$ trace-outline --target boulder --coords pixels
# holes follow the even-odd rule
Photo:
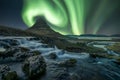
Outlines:
[[[23,61],[28,57],[39,55],[42,54],[38,51],[33,51],[29,52],[16,52],[14,55],[15,60],[18,61]]]
[[[47,56],[51,59],[56,59],[57,57],[56,53],[51,53]]]
[[[72,67],[76,65],[77,61],[78,60],[72,58],[64,61],[62,61],[57,65],[64,67]]]
[[[71,80],[81,80],[81,77],[76,73],[72,73],[70,77]]]
[[[64,72],[61,72],[57,74],[55,79],[53,80],[71,80],[70,77],[69,72],[68,74],[65,70]]]
[[[10,48],[10,45],[4,41],[2,41],[4,40],[0,41],[0,47],[6,48]]]
[[[30,54],[31,52],[32,56],[34,56],[42,54],[40,51],[34,50],[36,51],[31,51]]]
[[[16,53],[16,49],[13,47],[11,48],[9,48],[4,51],[5,52],[0,52],[0,57],[5,58],[10,57],[14,57],[12,56]]]
[[[0,80],[18,80],[18,77],[16,72],[15,71],[11,71],[9,66],[5,65],[0,65]]]
[[[19,50],[22,52],[29,52],[31,50],[29,48],[25,47],[19,47]]]
[[[14,57],[16,61],[21,61],[25,60],[26,56],[27,58],[29,53],[23,52],[16,52],[18,53],[14,54]]]
[[[16,72],[14,71],[10,71],[8,72],[4,75],[2,79],[5,80],[18,80],[18,76]]]
[[[30,80],[35,79],[43,75],[44,72],[45,74],[46,68],[46,64],[44,58],[40,55],[36,55],[38,56],[34,56],[30,57],[24,61],[26,62],[23,63],[23,65],[22,69],[25,74],[27,75]]]
[[[10,70],[9,66],[5,65],[0,65],[0,76],[2,76],[2,75],[7,73],[9,70],[10,72]]]

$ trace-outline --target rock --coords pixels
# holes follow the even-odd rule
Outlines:
[[[78,74],[74,73],[72,75],[71,73],[70,79],[73,80],[81,80],[80,76]]]
[[[10,44],[11,46],[15,46],[19,45],[19,42],[18,41],[14,39],[10,39],[9,45]]]
[[[106,48],[115,52],[119,54],[120,52],[120,43],[115,43],[115,44],[107,46],[106,47]]]
[[[27,75],[30,80],[35,79],[43,75],[44,72],[45,74],[46,68],[46,64],[44,58],[40,55],[35,56],[29,57],[28,60],[27,58],[23,64],[23,68],[22,69],[26,75]]]
[[[30,51],[30,49],[25,47],[19,47],[20,51],[22,52],[26,52]]]
[[[72,67],[76,65],[77,61],[77,60],[72,58],[70,59],[69,59],[65,61],[60,62],[59,65],[59,66],[68,67]]]
[[[14,54],[14,57],[16,61],[21,61],[26,60],[24,59],[29,56],[28,55],[29,53],[22,52],[24,53],[20,52],[16,52],[18,53]]]
[[[115,59],[119,59],[120,57],[120,56],[112,55],[113,54],[101,53],[89,53],[91,57],[95,58],[98,57],[104,58]]]
[[[9,44],[9,48],[11,46],[15,46],[19,45],[19,42],[17,40],[13,39],[5,39],[1,41],[6,42],[4,43]]]
[[[120,65],[120,58],[117,59],[113,62],[117,64]]]
[[[56,80],[71,80],[70,77],[69,73],[65,72],[62,72],[58,73],[55,79]]]
[[[5,65],[0,65],[0,80],[2,79],[3,80],[18,80],[18,77],[16,72],[15,71],[11,71],[9,66]]]
[[[1,41],[0,42],[0,47],[7,48],[5,49],[10,48],[10,45],[3,40]]]
[[[33,55],[31,56],[34,56],[42,54],[40,51],[35,50],[36,51],[29,52]]]
[[[52,53],[48,55],[50,59],[56,59],[57,57],[56,53]]]
[[[8,72],[4,75],[2,79],[5,80],[18,80],[18,76],[16,72],[14,71],[10,71]]]
[[[15,48],[10,48],[5,51],[0,53],[0,57],[6,58],[9,57],[13,57],[13,56],[16,52]]]
[[[0,65],[0,76],[1,76],[9,71],[10,71],[10,70],[9,66],[5,65]]]
[[[33,51],[31,52],[19,52],[15,53],[13,57],[17,60],[15,61],[23,61],[28,57],[39,55],[42,54],[38,51]]]

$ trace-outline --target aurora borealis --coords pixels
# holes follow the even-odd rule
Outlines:
[[[32,26],[35,22],[35,17],[38,16],[43,16],[51,26],[52,29],[56,31],[61,33],[62,34],[72,34],[76,35],[85,34],[85,30],[87,26],[85,26],[86,21],[88,14],[89,16],[91,6],[93,5],[92,2],[96,0],[24,0],[24,5],[22,15],[24,21],[28,26]],[[88,22],[87,25],[92,29],[92,34],[96,34],[99,29],[110,16],[114,10],[118,5],[115,4],[111,5],[110,4],[111,0],[98,0],[99,4],[100,5],[95,6],[96,8],[96,12],[95,10],[93,14],[94,14]]]
[[[77,35],[85,33],[84,32],[84,25],[85,13],[84,6],[85,0],[70,0],[72,1],[66,0],[63,1],[59,0],[51,0],[53,1],[47,0],[25,0],[25,2],[23,10],[23,19],[28,26],[32,26],[35,22],[35,19],[33,19],[37,16],[44,16],[47,21],[51,24],[52,24],[52,29],[56,31],[61,33],[62,34],[73,34]],[[70,25],[67,24],[71,23],[70,24]],[[70,28],[69,30],[67,29]]]

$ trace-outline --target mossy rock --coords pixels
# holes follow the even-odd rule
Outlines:
[[[7,72],[5,76],[4,74],[3,80],[18,80],[18,77],[16,72],[14,71],[9,71],[8,74]]]
[[[48,55],[50,59],[56,59],[57,57],[56,53],[52,53]]]
[[[116,44],[108,46],[107,47],[108,49],[114,51],[118,53],[120,53],[120,43],[116,43]]]
[[[21,51],[22,52],[26,52],[30,51],[30,49],[25,47],[19,47]]]
[[[77,60],[72,58],[70,59],[69,59],[65,61],[60,62],[59,65],[59,66],[64,67],[74,67],[76,65],[77,61]]]
[[[25,60],[25,63],[24,61],[22,69],[24,73],[25,73],[29,80],[31,80],[35,79],[35,80],[43,75],[46,71],[46,64],[44,58],[40,55],[35,55],[37,56],[32,56]]]
[[[36,50],[37,51],[32,51],[33,55],[34,56],[42,54],[41,52]]]

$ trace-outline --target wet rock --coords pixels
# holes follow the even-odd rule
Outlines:
[[[56,80],[71,80],[69,73],[65,72],[61,72],[59,73],[58,73],[55,79]]]
[[[31,56],[34,56],[42,54],[40,51],[35,50],[36,51],[29,52],[33,55]]]
[[[118,58],[118,59],[113,62],[117,64],[120,65],[120,58]]]
[[[19,52],[15,53],[13,57],[14,57],[16,61],[23,61],[28,57],[39,55],[42,54],[38,51],[33,51],[31,52]]]
[[[15,71],[11,71],[9,66],[5,65],[0,65],[0,80],[18,80],[18,77],[16,72]]]
[[[0,76],[1,76],[9,71],[10,71],[10,70],[9,66],[5,65],[0,65]]]
[[[16,72],[14,71],[10,71],[8,72],[4,75],[2,79],[5,80],[18,80],[18,76]]]
[[[8,44],[10,45],[8,46],[15,46],[19,45],[19,42],[17,40],[13,39],[3,39],[5,40],[1,40],[4,42]]]
[[[70,77],[71,80],[81,80],[81,78],[78,74],[74,73],[72,73]]]
[[[24,53],[20,52],[16,52],[18,53],[14,54],[14,57],[16,61],[21,61],[25,60],[25,58],[29,55],[27,53],[23,52]]]
[[[30,80],[35,79],[43,75],[44,72],[45,74],[46,68],[46,64],[44,58],[40,55],[35,56],[29,57],[28,60],[27,58],[23,64],[23,67],[22,68],[24,72],[28,77]]]
[[[2,40],[1,42],[0,40],[0,47],[6,48],[10,48],[10,45]]]
[[[98,57],[104,58],[115,59],[119,59],[120,57],[120,56],[110,54],[104,53],[89,53],[91,57],[95,58]]]
[[[115,43],[115,44],[107,46],[106,48],[110,50],[114,51],[119,54],[120,52],[120,43]]]
[[[57,57],[56,53],[52,53],[48,55],[50,59],[56,59]]]
[[[67,60],[66,60],[59,63],[59,66],[68,67],[72,67],[76,65],[77,61],[77,60],[72,58]]]
[[[31,41],[34,40],[40,40],[40,38],[38,37],[30,37],[32,38],[30,38],[26,39]]]
[[[30,51],[30,49],[25,47],[19,47],[20,51],[22,52],[26,52]]]
[[[15,48],[10,48],[5,51],[0,53],[0,57],[5,58],[9,57],[13,57],[13,56],[16,52]]]
[[[8,43],[12,46],[16,46],[20,44],[19,43],[17,40],[11,39],[12,40]]]

